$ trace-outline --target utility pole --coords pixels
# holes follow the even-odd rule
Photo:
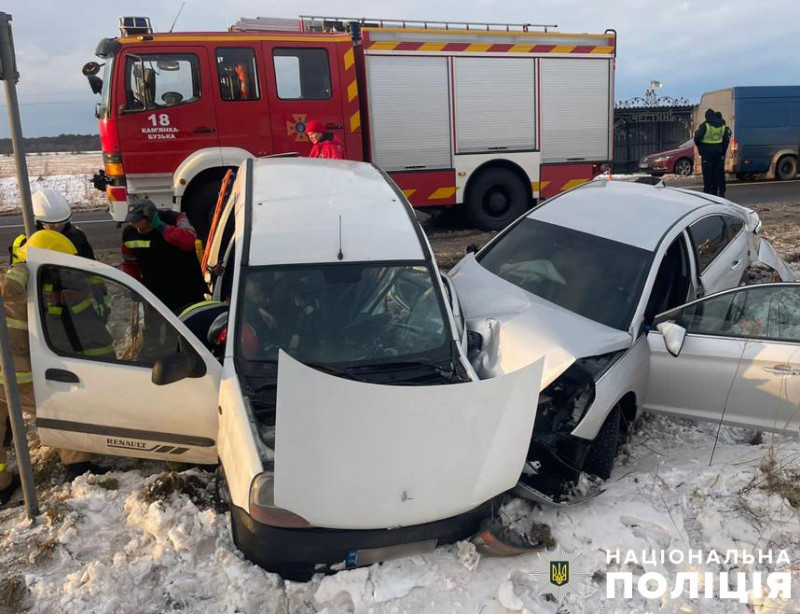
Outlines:
[[[16,89],[19,76],[16,66],[11,25],[11,15],[0,11],[0,80],[4,81],[9,120],[13,145],[21,203],[26,234],[29,236],[35,231],[30,189],[24,150]],[[24,423],[8,331],[3,299],[0,294],[0,367],[4,379],[5,397],[10,419],[27,515],[31,519],[39,515],[39,511],[27,441],[27,435]]]
[[[25,232],[28,237],[35,232],[35,223],[32,208],[32,202],[24,148],[16,87],[19,76],[16,64],[11,24],[12,16],[4,12],[0,12],[0,80],[4,81],[9,122],[16,167],[16,171]]]

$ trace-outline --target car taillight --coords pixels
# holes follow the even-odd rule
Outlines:
[[[274,505],[274,472],[262,472],[255,477],[251,485],[249,499],[249,511],[252,518],[264,524],[286,528],[302,528],[310,526],[310,523],[300,516]]]
[[[108,152],[103,152],[104,170],[107,176],[113,179],[116,178],[123,178],[125,174],[122,162],[122,157],[120,153]]]

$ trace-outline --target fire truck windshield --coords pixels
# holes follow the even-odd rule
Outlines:
[[[111,85],[113,73],[112,71],[113,67],[114,57],[112,56],[106,59],[103,69],[101,101],[96,110],[96,116],[101,119],[108,117],[108,113],[111,108]]]

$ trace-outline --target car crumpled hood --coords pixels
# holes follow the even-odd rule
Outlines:
[[[583,317],[529,293],[486,270],[469,253],[451,272],[469,329],[482,334],[484,341],[483,350],[474,364],[478,375],[483,378],[494,377],[517,370],[543,357],[542,390],[551,383],[579,358],[599,355],[630,347],[632,341],[629,333],[611,328]]]

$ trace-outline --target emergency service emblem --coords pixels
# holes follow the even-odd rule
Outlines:
[[[304,142],[309,140],[306,134],[306,122],[307,114],[292,114],[292,121],[287,121],[286,124],[288,136],[294,136],[295,142]]]
[[[541,595],[547,593],[551,594],[561,603],[569,592],[582,596],[585,583],[591,575],[581,564],[581,555],[572,553],[563,549],[559,546],[556,550],[540,552],[534,570],[530,573],[535,579],[537,586],[537,594]]]

